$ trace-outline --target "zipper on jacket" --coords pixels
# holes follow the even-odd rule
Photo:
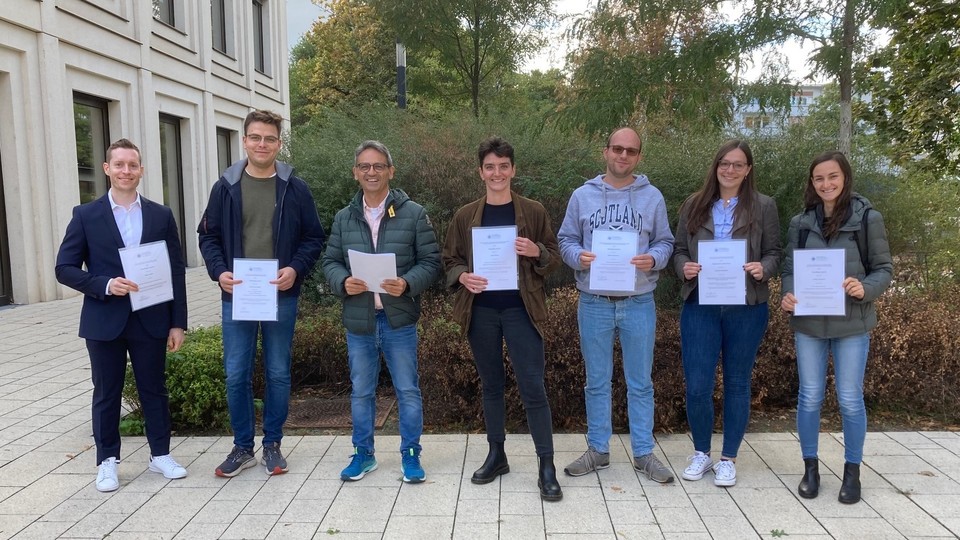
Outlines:
[[[280,230],[282,226],[282,218],[284,202],[286,193],[289,187],[289,181],[285,181],[285,185],[281,194],[281,198],[279,202],[279,207],[278,211],[279,213],[277,221],[277,229],[275,232],[275,243],[274,254],[279,261],[279,248]],[[292,253],[291,255],[291,263],[292,261]],[[278,180],[279,182],[279,175]]]

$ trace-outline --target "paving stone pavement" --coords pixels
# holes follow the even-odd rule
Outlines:
[[[632,470],[627,434],[613,437],[610,468],[578,478],[560,476],[565,498],[557,503],[541,502],[536,487],[537,461],[529,435],[508,435],[511,472],[489,485],[472,485],[469,477],[486,455],[484,435],[454,433],[424,436],[422,460],[428,476],[424,484],[408,485],[401,481],[397,436],[378,436],[380,468],[357,483],[342,483],[338,477],[351,452],[350,436],[293,436],[283,440],[291,472],[269,478],[259,466],[227,481],[212,473],[231,447],[231,437],[174,437],[172,453],[191,473],[186,479],[170,481],[147,470],[148,450],[144,437],[124,437],[119,491],[102,494],[95,489],[95,453],[90,428],[91,386],[87,353],[77,334],[80,297],[0,310],[0,538],[139,538],[365,538],[640,539],[763,538],[816,539],[841,538],[957,538],[960,533],[960,432],[869,432],[863,470],[863,502],[848,506],[835,501],[843,465],[842,434],[821,434],[822,485],[820,498],[805,501],[795,494],[803,468],[795,433],[748,433],[738,460],[738,484],[732,488],[717,488],[709,474],[696,483],[678,479],[693,448],[688,434],[658,436],[657,454],[677,473],[677,482],[659,486]],[[200,268],[187,270],[191,326],[219,324],[218,288]],[[558,468],[579,456],[586,444],[581,434],[555,436]]]

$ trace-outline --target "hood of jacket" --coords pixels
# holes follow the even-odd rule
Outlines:
[[[243,172],[249,160],[243,159],[234,163],[223,172],[222,176],[227,183],[232,186],[240,182]],[[275,164],[277,179],[287,182],[294,174],[294,168],[290,165],[281,161],[276,161]]]

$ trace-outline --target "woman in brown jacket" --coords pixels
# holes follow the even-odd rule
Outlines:
[[[552,417],[544,386],[545,365],[542,326],[547,314],[543,278],[561,264],[557,241],[546,212],[541,203],[519,196],[511,190],[511,181],[516,173],[513,147],[503,140],[495,137],[485,140],[478,149],[479,172],[487,190],[484,196],[458,210],[447,233],[442,254],[447,284],[456,291],[453,316],[467,335],[482,384],[483,406],[489,450],[485,463],[473,474],[471,481],[476,484],[485,484],[510,471],[504,448],[505,435],[504,370],[503,343],[505,339],[539,461],[539,486],[542,499],[550,501],[560,500],[562,496],[553,461]],[[518,259],[518,290],[486,290],[489,284],[486,278],[474,272],[472,230],[477,227],[516,227],[514,250]]]

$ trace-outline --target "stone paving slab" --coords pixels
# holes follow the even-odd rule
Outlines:
[[[230,437],[173,437],[173,453],[191,472],[186,479],[171,481],[147,470],[148,447],[143,437],[124,437],[119,491],[104,494],[95,490],[95,456],[89,422],[91,384],[85,346],[76,333],[81,298],[0,309],[0,480],[0,539],[99,538],[229,539],[236,538],[441,539],[702,539],[960,538],[960,432],[896,432],[868,434],[863,465],[863,502],[848,507],[835,501],[843,464],[842,433],[821,433],[822,487],[820,498],[805,501],[795,494],[803,468],[795,433],[747,433],[738,460],[738,485],[732,488],[714,487],[710,473],[696,483],[678,479],[693,448],[688,434],[661,434],[655,452],[676,472],[677,482],[659,486],[632,469],[629,435],[616,435],[611,442],[611,467],[579,478],[560,476],[565,498],[556,504],[540,501],[536,484],[537,459],[529,435],[509,435],[506,444],[512,472],[487,485],[473,485],[469,478],[485,457],[487,445],[483,434],[432,434],[423,437],[423,462],[428,474],[425,484],[407,486],[400,479],[397,435],[377,437],[379,469],[355,484],[338,480],[352,449],[349,435],[290,436],[283,441],[291,472],[269,478],[259,466],[227,481],[212,472],[233,445]],[[213,326],[220,321],[219,292],[202,269],[187,270],[191,326]],[[586,447],[582,434],[555,435],[556,463],[560,470]]]

